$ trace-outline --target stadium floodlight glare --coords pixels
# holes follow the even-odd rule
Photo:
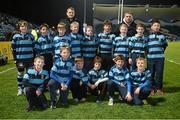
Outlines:
[[[149,10],[149,4],[146,4],[145,7],[145,11],[148,12]]]
[[[175,5],[172,5],[171,8],[176,8],[177,7],[176,3]]]

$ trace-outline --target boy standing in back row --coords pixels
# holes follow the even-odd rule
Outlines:
[[[159,95],[163,95],[163,78],[164,62],[165,58],[164,54],[165,50],[168,45],[167,41],[165,36],[159,32],[160,28],[160,22],[157,20],[153,20],[151,25],[151,29],[150,33],[148,37],[147,47],[147,51],[148,69],[151,71],[152,75],[152,86],[151,95],[155,95],[154,94],[156,91]]]
[[[27,68],[32,66],[32,63],[34,55],[34,42],[35,44],[34,38],[32,34],[28,33],[28,22],[24,20],[22,20],[18,22],[18,33],[15,34],[12,39],[12,45],[14,61],[15,61],[17,69],[17,75],[18,91],[17,96],[21,95],[23,92],[23,88],[22,83],[24,72],[25,70],[26,72]]]

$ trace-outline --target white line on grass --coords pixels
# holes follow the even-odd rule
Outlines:
[[[11,70],[15,69],[17,67],[13,67],[8,69],[7,69],[3,71],[0,71],[0,74],[2,74]]]
[[[175,64],[180,65],[180,63],[174,61],[170,59],[165,59],[168,61]]]

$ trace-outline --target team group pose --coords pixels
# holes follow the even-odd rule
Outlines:
[[[148,35],[143,35],[146,28],[144,24],[140,23],[135,23],[133,19],[133,13],[129,12],[125,12],[123,22],[119,25],[119,29],[114,33],[112,31],[112,24],[110,20],[105,20],[103,24],[103,32],[96,34],[94,33],[93,26],[89,25],[83,28],[81,24],[75,16],[75,10],[73,7],[69,7],[66,12],[67,18],[60,21],[57,25],[57,34],[53,37],[49,31],[49,26],[46,24],[42,24],[39,28],[40,32],[36,41],[33,35],[28,32],[28,22],[24,20],[19,21],[18,26],[18,31],[12,38],[12,46],[14,59],[17,69],[17,76],[18,90],[17,97],[23,94],[27,97],[28,105],[27,112],[31,111],[38,107],[45,109],[49,107],[55,109],[59,100],[62,105],[68,105],[68,95],[71,90],[73,101],[77,103],[84,102],[88,99],[87,94],[92,95],[95,102],[99,104],[107,98],[109,99],[108,106],[114,106],[115,92],[119,92],[119,99],[129,104],[139,105],[143,105],[145,100],[151,95],[158,94],[163,96],[163,76],[164,62],[165,58],[164,53],[168,44],[165,36],[159,32],[160,28],[160,22],[157,20],[153,20]],[[50,103],[47,102],[47,99],[44,93],[45,91],[49,93],[50,97]]]

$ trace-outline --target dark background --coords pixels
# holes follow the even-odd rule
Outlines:
[[[56,25],[60,19],[65,18],[66,15],[65,15],[67,7],[72,6],[74,6],[76,10],[76,16],[82,21],[83,21],[84,9],[84,0],[1,0],[1,4],[0,11],[1,12],[9,14],[18,18],[24,19],[37,24],[46,23],[50,24],[52,27],[52,25]],[[175,4],[179,6],[180,4],[180,0],[124,0],[124,4],[127,5],[147,5],[145,4],[154,5],[173,5]],[[92,24],[93,18],[93,9],[92,11],[93,6],[93,2],[98,3],[117,3],[120,1],[116,0],[86,0],[87,2],[87,15],[86,19],[88,24]]]

